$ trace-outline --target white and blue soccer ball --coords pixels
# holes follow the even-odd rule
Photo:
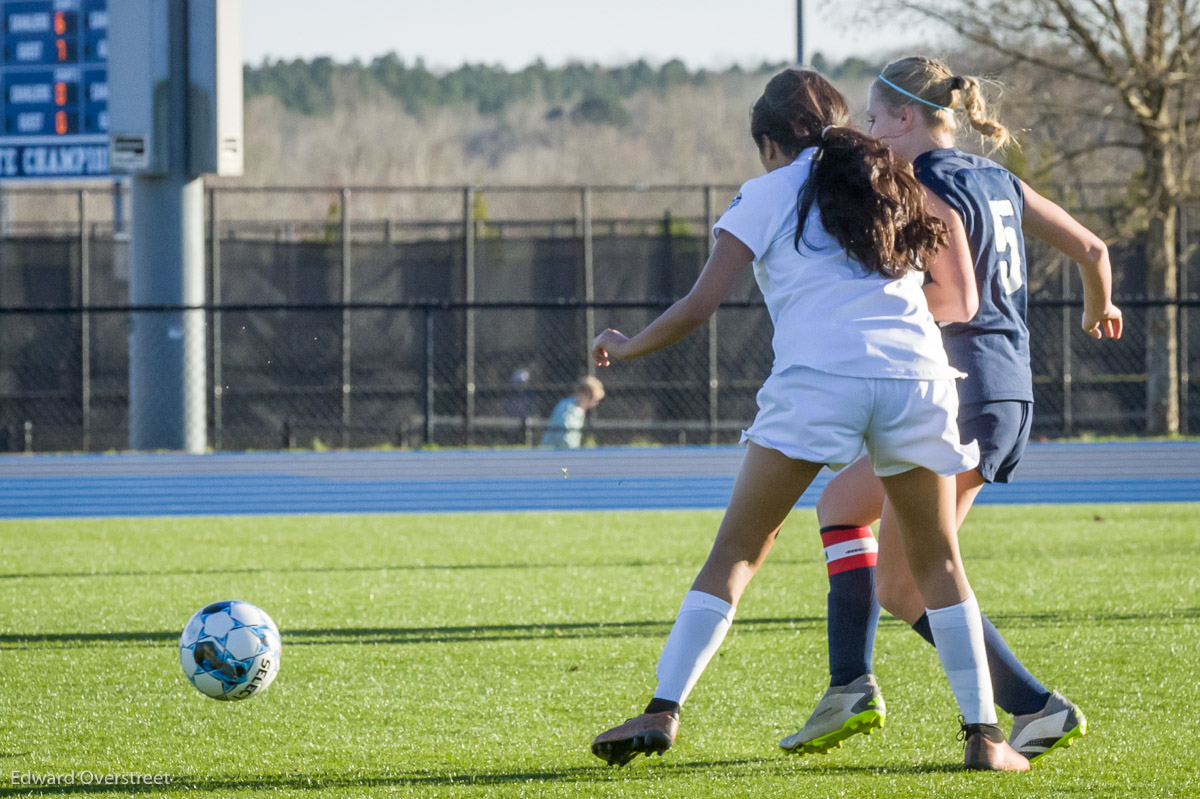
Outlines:
[[[189,681],[203,694],[217,700],[242,700],[256,695],[267,689],[278,673],[281,656],[281,642],[277,626],[266,613],[254,605],[240,600],[228,600],[211,603],[194,614],[185,627],[180,642],[180,659],[182,668]]]

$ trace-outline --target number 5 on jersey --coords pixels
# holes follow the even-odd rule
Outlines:
[[[1006,295],[1011,295],[1023,286],[1022,266],[1020,255],[1018,233],[1016,229],[1006,224],[1004,219],[1017,216],[1010,200],[993,200],[988,202],[992,215],[995,233],[995,248],[998,253],[1007,253],[1007,260],[1002,259],[998,263],[1002,287]]]

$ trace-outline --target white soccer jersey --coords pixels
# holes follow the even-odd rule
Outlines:
[[[775,357],[772,373],[800,365],[836,375],[869,378],[943,379],[963,376],[948,364],[940,333],[929,311],[922,289],[922,274],[913,272],[901,280],[866,272],[822,226],[815,202],[798,249],[794,245],[798,194],[810,174],[815,147],[803,151],[793,163],[746,182],[735,200],[716,223],[713,234],[722,229],[744,243],[754,253],[753,271],[774,325],[773,346]]]

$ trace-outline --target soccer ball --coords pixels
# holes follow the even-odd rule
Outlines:
[[[255,605],[239,600],[229,600],[211,603],[193,615],[184,629],[180,643],[180,661],[184,673],[193,686],[205,695],[218,700],[239,700],[248,698],[267,689],[278,673],[281,656],[281,644],[278,629],[269,616]]]

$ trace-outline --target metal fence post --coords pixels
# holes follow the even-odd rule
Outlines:
[[[715,312],[708,320],[707,340],[708,356],[708,389],[707,394],[708,406],[709,444],[717,444],[719,417],[719,343],[717,315]],[[704,188],[704,202],[705,224],[704,236],[706,261],[712,250],[714,243],[711,231],[715,224],[715,189],[711,185]]]
[[[1177,302],[1179,376],[1180,434],[1187,435],[1189,431],[1189,418],[1190,414],[1189,399],[1189,314],[1190,308]],[[1188,299],[1188,265],[1189,255],[1188,216],[1187,209],[1181,205],[1178,209],[1177,300]]]
[[[1062,360],[1062,399],[1063,407],[1062,416],[1063,436],[1070,436],[1074,431],[1072,385],[1073,380],[1072,367],[1071,334],[1073,324],[1072,309],[1066,302],[1071,297],[1071,263],[1066,259],[1060,258],[1061,268],[1061,295],[1064,302],[1061,312]]]
[[[79,271],[81,316],[80,320],[81,402],[82,450],[86,452],[91,450],[91,400],[92,388],[91,384],[90,353],[90,225],[87,206],[88,194],[87,189],[80,189],[78,195],[79,237],[80,263]]]
[[[222,326],[222,314],[220,309],[222,301],[220,231],[218,193],[217,188],[209,188],[209,195],[210,294],[212,307],[211,315],[210,336],[213,382],[212,396],[213,410],[213,421],[212,442],[214,451],[220,451],[222,447],[223,417]]]
[[[476,235],[474,215],[475,188],[467,186],[463,192],[464,262],[464,297],[466,302],[464,331],[465,387],[464,423],[465,443],[469,445],[473,444],[476,387],[475,380],[475,363],[476,353],[475,330],[475,310],[473,306],[475,299],[475,251]]]
[[[581,228],[583,251],[583,274],[585,309],[585,341],[581,351],[586,351],[597,334],[595,318],[595,286],[592,211],[592,192],[590,187],[584,187],[581,191]],[[591,358],[587,358],[587,375],[594,376],[596,372],[596,367]]]
[[[423,390],[424,441],[426,446],[434,445],[435,377],[434,369],[435,339],[434,320],[431,307],[427,305],[424,308],[424,383]]]
[[[125,212],[125,194],[123,190],[123,182],[118,180],[113,182],[112,189],[112,208],[113,230],[114,238],[119,237],[127,233],[127,215]]]
[[[352,261],[350,204],[351,192],[349,188],[343,187],[340,192],[341,288],[342,317],[341,322],[341,410],[342,448],[350,448],[351,413],[351,312],[346,306],[351,300],[351,287]]]

